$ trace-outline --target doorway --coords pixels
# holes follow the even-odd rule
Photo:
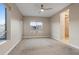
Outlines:
[[[61,36],[61,38],[64,43],[68,43],[69,41],[69,9],[66,10],[60,13],[60,23],[61,27],[60,25],[61,32],[60,30]]]

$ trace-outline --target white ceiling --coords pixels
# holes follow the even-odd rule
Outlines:
[[[56,13],[60,11],[64,8],[68,6],[69,5],[71,4],[68,3],[46,3],[42,4],[44,5],[44,8],[53,8],[50,10],[46,10],[45,12],[41,12],[40,14],[41,3],[16,3],[16,5],[19,9],[23,16],[35,16],[46,17],[50,17],[54,15]]]

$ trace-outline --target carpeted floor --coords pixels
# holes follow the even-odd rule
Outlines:
[[[10,55],[79,55],[79,50],[70,46],[64,44],[56,40],[51,39],[47,38],[42,38],[38,39],[25,39],[20,42],[9,54]]]

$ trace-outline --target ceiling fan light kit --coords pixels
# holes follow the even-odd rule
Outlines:
[[[39,10],[42,12],[44,12],[44,9]]]
[[[44,8],[44,6],[45,5],[41,4],[41,8],[40,11],[43,12],[46,10],[49,10],[53,8]]]

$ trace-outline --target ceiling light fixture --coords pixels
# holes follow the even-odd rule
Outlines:
[[[39,10],[42,12],[44,12],[44,9]]]

